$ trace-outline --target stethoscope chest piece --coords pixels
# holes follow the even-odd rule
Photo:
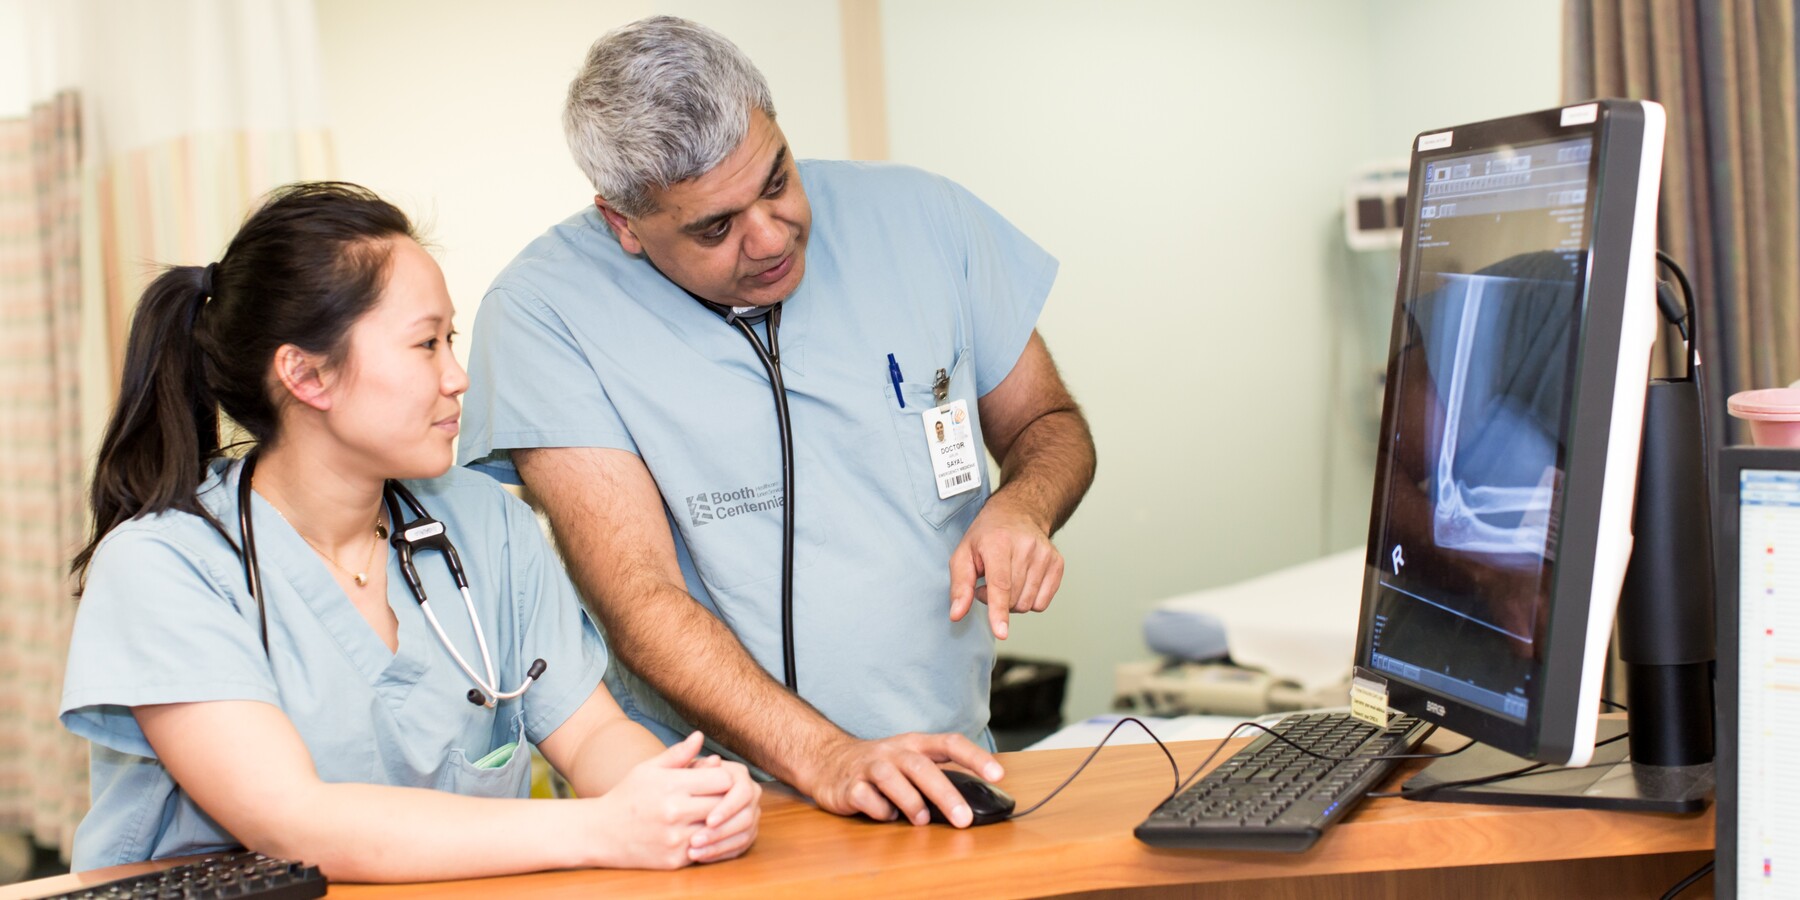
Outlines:
[[[393,525],[390,543],[395,547],[403,579],[445,649],[476,686],[468,691],[467,698],[474,705],[491,708],[499,701],[523,695],[547,668],[543,659],[534,659],[519,687],[512,691],[501,691],[478,613],[473,603],[467,577],[458,553],[449,539],[444,524],[430,516],[409,489],[399,481],[388,480],[384,488],[384,495]],[[485,670],[486,679],[479,676],[455,648],[432,609],[414,561],[421,550],[435,550],[441,554],[465,604]]]

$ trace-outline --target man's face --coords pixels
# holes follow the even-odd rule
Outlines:
[[[753,109],[745,138],[725,160],[704,175],[650,193],[657,210],[641,218],[625,218],[597,197],[596,204],[628,253],[644,255],[671,281],[706,300],[726,306],[769,306],[788,298],[800,284],[805,268],[805,246],[810,233],[810,207],[781,130],[762,111]]]

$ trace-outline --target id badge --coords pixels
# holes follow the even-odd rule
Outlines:
[[[922,413],[927,452],[931,461],[940,500],[979,488],[980,483],[980,467],[981,455],[974,439],[966,401],[959,399]]]

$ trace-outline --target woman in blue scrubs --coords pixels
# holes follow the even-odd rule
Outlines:
[[[100,450],[92,489],[93,539],[74,561],[83,583],[63,695],[62,721],[92,743],[92,809],[76,833],[75,869],[243,847],[321,865],[332,879],[412,882],[586,866],[671,868],[741,855],[756,836],[760,790],[740,764],[699,757],[699,734],[668,748],[625,714],[602,683],[608,653],[530,510],[485,476],[450,468],[466,376],[450,351],[453,309],[441,273],[400,211],[357,186],[323,183],[283,188],[249,218],[216,265],[168,269],[148,287],[132,322],[119,399]],[[466,607],[440,551],[422,550],[412,559],[441,636],[404,580],[383,486],[400,479],[459,551],[473,608]],[[247,499],[262,603],[248,589],[238,508],[245,464],[221,447],[221,413],[248,435],[256,458]],[[528,801],[529,744],[534,744],[583,799]],[[537,659],[546,665],[522,696],[490,704],[449,647],[494,691],[514,691]]]

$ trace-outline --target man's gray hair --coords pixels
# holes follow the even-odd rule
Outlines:
[[[773,120],[776,112],[764,77],[736,46],[715,31],[678,17],[656,15],[606,33],[591,46],[582,69],[570,84],[563,118],[566,138],[576,162],[608,205],[627,217],[639,218],[656,210],[648,190],[666,188],[710,171],[736,149],[746,135],[751,109],[760,109]]]

